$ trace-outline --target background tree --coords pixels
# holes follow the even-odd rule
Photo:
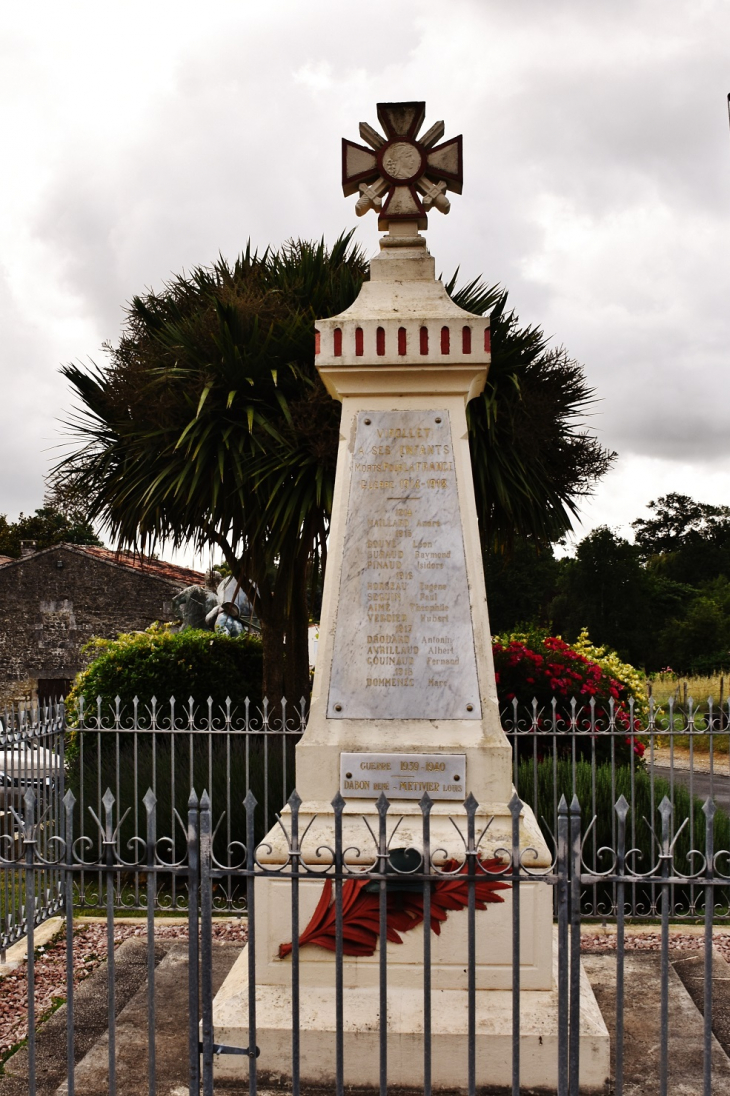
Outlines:
[[[516,536],[509,550],[483,552],[490,625],[493,634],[507,633],[519,630],[549,630],[552,622],[552,604],[556,596],[564,561],[556,559],[552,547],[539,545],[531,538]]]
[[[320,383],[314,367],[313,319],[342,311],[357,295],[367,266],[361,252],[345,236],[328,251],[323,244],[296,243],[259,255],[248,250],[231,266],[223,260],[175,279],[160,293],[134,298],[128,310],[126,329],[117,347],[107,346],[108,364],[87,371],[72,365],[63,370],[81,399],[81,410],[70,426],[85,444],[60,464],[54,479],[64,493],[87,496],[91,510],[118,542],[148,548],[160,541],[203,548],[215,543],[251,601],[262,624],[265,693],[272,699],[307,695],[309,680],[306,597],[308,569],[318,570],[325,553],[338,435],[339,411]]]
[[[62,543],[102,545],[102,541],[97,536],[86,514],[77,509],[65,510],[53,504],[46,504],[31,515],[20,514],[17,522],[8,522],[6,515],[0,515],[0,555],[18,559],[21,555],[21,541],[34,541],[38,550]]]
[[[354,300],[367,273],[365,257],[346,234],[333,247],[297,241],[258,256],[249,249],[231,266],[223,260],[172,280],[161,293],[133,298],[120,344],[107,347],[108,363],[87,371],[73,365],[63,368],[82,404],[70,427],[83,444],[57,467],[54,480],[65,497],[86,499],[89,511],[119,543],[148,548],[158,542],[218,546],[236,578],[253,601],[262,624],[265,693],[273,700],[285,693],[297,698],[307,690],[307,589],[315,590],[323,578],[341,410],[325,391],[314,366],[313,320],[342,312]],[[493,357],[487,388],[468,408],[472,455],[482,537],[488,546],[508,547],[517,532],[544,544],[566,532],[578,501],[614,459],[583,428],[579,419],[592,398],[581,368],[562,351],[549,351],[538,328],[521,328],[513,312],[505,312],[506,293],[477,280],[459,290],[453,278],[447,287],[456,303],[476,314],[492,313]]]
[[[687,674],[712,672],[730,667],[730,507],[697,502],[686,495],[671,493],[647,504],[652,516],[633,521],[637,546],[645,563],[646,572],[657,588],[675,587],[685,592],[667,610],[657,631],[653,660]]]
[[[584,627],[594,641],[615,648],[623,658],[653,673],[668,666],[680,674],[705,674],[730,668],[730,511],[727,507],[704,504],[675,493],[648,504],[653,516],[635,520],[636,544],[632,544],[604,527],[593,531],[578,544],[574,558],[558,561],[557,593],[547,612],[552,628],[573,642]]]
[[[477,315],[490,314],[492,359],[484,391],[467,405],[467,416],[480,530],[484,549],[500,552],[510,548],[516,535],[531,538],[537,549],[560,540],[571,528],[582,498],[590,494],[597,480],[603,476],[616,458],[585,428],[584,417],[595,400],[595,391],[588,386],[582,366],[562,348],[550,348],[540,327],[522,327],[514,310],[506,311],[508,293],[497,286],[489,288],[479,279],[458,290],[455,275],[446,287],[456,303]]]
[[[600,527],[583,539],[577,547],[575,558],[564,561],[558,595],[551,607],[554,629],[570,641],[575,639],[585,627],[594,642],[610,646],[626,661],[639,665],[644,663],[648,638],[651,632],[652,588],[638,549],[606,527]]]
[[[730,507],[696,502],[688,496],[672,493],[647,504],[652,516],[647,519],[638,519],[632,523],[637,545],[650,570],[679,582],[697,584],[712,580],[721,575],[730,576]]]

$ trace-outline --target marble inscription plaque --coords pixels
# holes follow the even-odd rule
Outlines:
[[[327,718],[434,719],[481,719],[473,632],[449,417],[447,411],[361,411],[357,418]]]
[[[420,799],[426,791],[435,800],[464,800],[466,783],[466,758],[464,754],[365,753],[341,753],[340,758],[340,792],[344,797],[359,798],[378,798],[382,791],[388,798]]]

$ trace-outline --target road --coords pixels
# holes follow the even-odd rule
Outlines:
[[[724,757],[722,763],[723,773],[714,772],[712,779],[712,792],[717,806],[730,813],[730,777],[727,773],[727,762]],[[711,795],[711,780],[709,772],[700,772],[695,770],[693,777],[693,792],[695,796],[703,800]],[[688,788],[690,783],[690,770],[675,767],[674,772],[675,784],[679,783]],[[660,765],[655,763],[653,767],[655,775],[666,780],[670,780],[671,770],[669,766]]]

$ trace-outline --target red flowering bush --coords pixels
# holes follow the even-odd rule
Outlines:
[[[640,722],[634,717],[633,728],[629,703],[631,695],[626,685],[609,674],[602,666],[575,650],[560,638],[535,634],[524,638],[494,639],[493,649],[499,704],[507,724],[512,722],[515,699],[520,725],[526,729],[532,716],[532,700],[537,700],[537,728],[549,731],[553,725],[553,697],[556,701],[556,723],[558,732],[571,731],[571,701],[575,698],[577,726],[584,733],[576,738],[577,755],[590,757],[595,745],[597,760],[610,760],[612,738],[614,739],[616,762],[628,762],[631,749],[639,760],[644,756],[644,744],[635,737]],[[608,727],[612,700],[616,730],[628,732],[620,735],[601,735],[601,729]],[[562,752],[571,749],[566,741]]]

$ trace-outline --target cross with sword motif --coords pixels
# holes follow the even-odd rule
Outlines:
[[[377,114],[386,136],[366,123],[360,123],[359,134],[369,147],[342,139],[342,185],[345,196],[360,192],[355,211],[360,217],[372,208],[379,212],[379,230],[387,230],[391,221],[416,221],[418,229],[427,229],[427,214],[433,206],[446,215],[451,207],[445,191],[463,192],[462,135],[437,145],[444,133],[444,121],[436,122],[421,138],[417,137],[425,116],[425,102],[377,103]]]

